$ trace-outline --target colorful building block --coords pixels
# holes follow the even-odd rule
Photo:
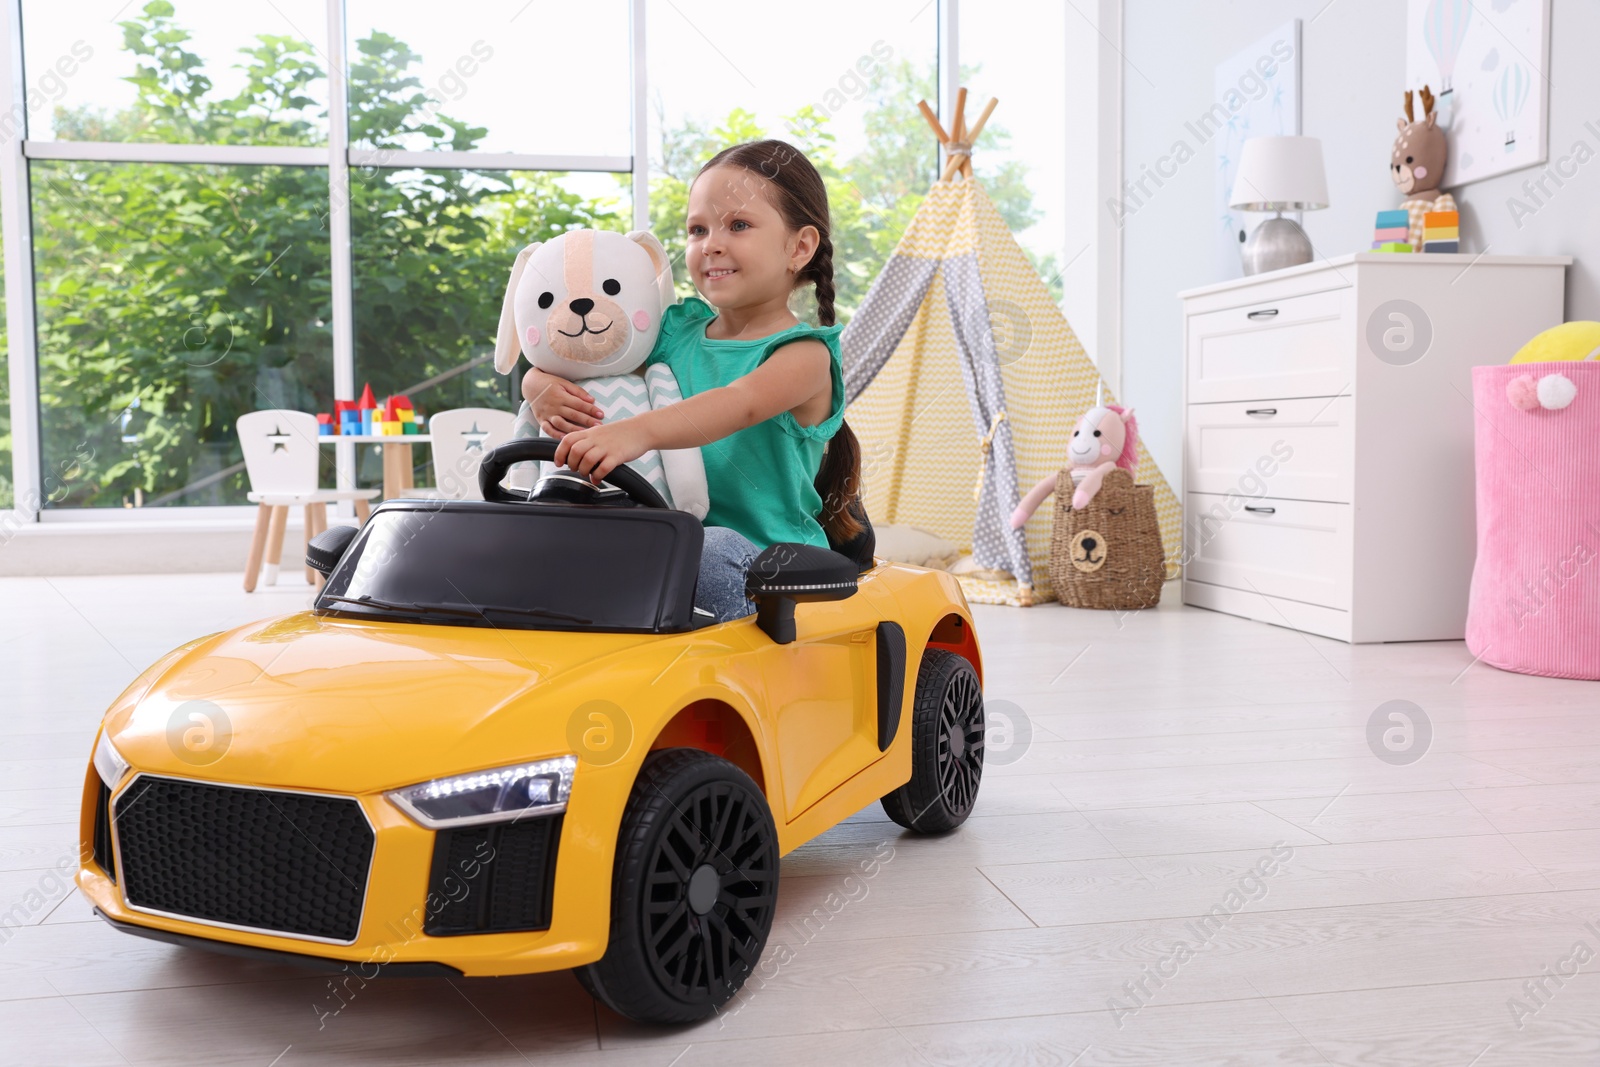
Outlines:
[[[1387,253],[1408,253],[1413,251],[1412,247],[1408,242],[1392,241],[1386,241],[1377,243],[1376,251]]]
[[[1423,252],[1434,253],[1455,253],[1459,251],[1459,242],[1455,240],[1443,240],[1441,241],[1425,241],[1423,248]]]
[[[1430,226],[1423,229],[1424,241],[1439,240],[1459,240],[1459,226],[1442,226],[1434,227]]]
[[[319,413],[316,415],[318,426],[318,432],[319,436],[330,436],[335,434],[335,428],[332,415],[325,413]]]
[[[1409,227],[1409,212],[1405,209],[1391,209],[1377,212],[1375,228],[1384,229],[1395,227]]]
[[[1409,237],[1409,227],[1405,226],[1378,228],[1374,233],[1374,239],[1379,242],[1388,241],[1406,241]]]
[[[1455,211],[1442,211],[1440,212],[1425,212],[1423,222],[1425,227],[1448,226],[1453,227],[1459,225],[1459,213]]]

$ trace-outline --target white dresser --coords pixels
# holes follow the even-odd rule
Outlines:
[[[1475,546],[1472,366],[1505,363],[1533,334],[1563,321],[1566,257],[1361,253],[1180,293],[1185,321],[1184,543],[1183,602],[1351,642],[1462,639]]]

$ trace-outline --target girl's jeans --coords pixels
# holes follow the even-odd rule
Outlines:
[[[752,542],[732,529],[718,526],[709,526],[704,528],[704,542],[694,600],[695,607],[710,613],[718,623],[744,617],[757,609],[745,594],[747,568],[760,551]]]

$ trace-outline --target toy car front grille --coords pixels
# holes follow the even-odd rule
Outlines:
[[[517,822],[479,825],[439,831],[436,835],[424,932],[432,937],[480,933],[548,930],[562,815],[529,817]]]
[[[118,797],[113,808],[120,873],[125,898],[131,907],[209,923],[344,943],[353,941],[358,934],[375,836],[358,802],[352,798],[228,786],[142,775]]]
[[[110,788],[101,781],[98,788],[93,822],[92,855],[93,860],[106,874],[114,884],[117,879],[111,838],[109,805],[110,801]]]

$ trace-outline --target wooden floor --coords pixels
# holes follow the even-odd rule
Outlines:
[[[1504,1066],[1600,1063],[1600,685],[1523,677],[1475,664],[1460,643],[1355,647],[1175,604],[1126,617],[1058,608],[978,608],[992,722],[1010,718],[1010,740],[997,728],[975,817],[943,840],[908,837],[873,808],[784,859],[780,916],[760,972],[718,1020],[676,1031],[641,1029],[595,1007],[566,973],[511,979],[377,981],[333,1013],[324,977],[129,938],[101,923],[49,870],[73,858],[78,789],[98,715],[137,670],[180,641],[256,617],[298,610],[305,586],[240,593],[236,575],[0,580],[0,904],[15,927],[0,932],[0,1062],[24,1064],[642,1064],[1285,1064]],[[1425,756],[1405,764],[1368,740],[1368,718],[1390,700],[1412,701],[1432,726]]]

